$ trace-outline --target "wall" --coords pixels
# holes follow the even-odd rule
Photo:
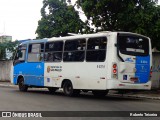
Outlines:
[[[152,79],[151,77],[152,83],[152,89],[160,89],[160,52],[153,52],[152,55],[153,55],[152,70],[153,71],[152,74]]]
[[[10,73],[11,71],[12,61],[0,61],[0,81],[10,81],[11,79]]]

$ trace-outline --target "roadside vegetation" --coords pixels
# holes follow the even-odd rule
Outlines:
[[[77,1],[73,6],[72,1],[73,0],[44,0],[43,2],[43,6],[41,10],[41,13],[42,17],[38,22],[38,26],[36,32],[38,34],[38,38],[48,38],[52,37],[65,36],[69,33],[76,33],[83,34],[96,32],[101,31],[122,31],[133,32],[145,35],[151,38],[152,42],[152,47],[156,47],[159,51],[160,49],[160,7],[158,4],[157,6],[158,0],[77,0]],[[86,18],[86,20],[81,20],[79,16],[83,14],[85,14]]]

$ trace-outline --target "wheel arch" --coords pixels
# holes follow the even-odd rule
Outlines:
[[[71,81],[72,80],[66,79],[64,79],[61,84],[61,88],[63,88],[65,82],[71,82],[72,86],[73,85]]]
[[[19,75],[17,79],[17,84],[18,84],[20,79],[23,78],[24,80],[24,76],[23,75]]]

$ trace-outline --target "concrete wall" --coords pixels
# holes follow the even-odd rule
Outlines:
[[[11,60],[9,61],[0,61],[0,81],[10,81],[11,80],[11,76],[10,75],[11,71],[12,61]]]
[[[152,89],[160,89],[160,52],[153,52],[153,54],[152,52],[153,56],[152,59],[153,57],[152,68],[152,72],[153,70],[152,75],[152,79],[151,77],[152,83]]]

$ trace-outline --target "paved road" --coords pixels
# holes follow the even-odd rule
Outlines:
[[[17,87],[0,87],[0,111],[159,111],[160,109],[160,101],[158,100],[139,99],[133,98],[126,98],[114,96],[107,96],[104,98],[95,98],[95,97],[91,95],[87,95],[83,94],[78,97],[68,97],[63,94],[63,93],[59,92],[54,95],[50,94],[47,90],[33,89],[29,89],[28,92],[20,92]],[[79,119],[82,120],[85,118]],[[89,118],[86,119],[89,120]],[[99,119],[97,118],[96,118],[94,119]],[[153,119],[158,119],[156,118],[155,118]]]

